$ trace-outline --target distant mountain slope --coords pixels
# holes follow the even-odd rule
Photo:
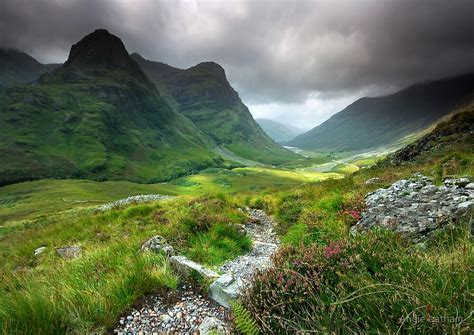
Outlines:
[[[256,121],[261,127],[268,136],[278,143],[285,142],[289,141],[295,137],[305,132],[305,131],[299,128],[290,125],[286,125],[276,121],[268,119],[256,119]]]
[[[22,83],[29,83],[38,79],[41,74],[51,71],[61,65],[59,64],[53,64],[45,65],[40,63],[28,54],[12,49],[4,49],[0,48],[0,87],[4,87]]]
[[[83,38],[80,42],[72,46],[68,61],[62,67],[47,75],[43,75],[38,83],[10,87],[0,94],[0,185],[19,181],[49,177],[69,177],[95,179],[124,179],[142,182],[153,182],[169,179],[188,172],[219,164],[223,160],[211,148],[210,142],[188,119],[173,111],[135,61],[131,59],[121,40],[105,30],[98,30]]]
[[[453,115],[448,116],[445,120],[436,125],[435,129],[411,144],[387,156],[379,165],[384,166],[388,165],[397,166],[425,160],[430,158],[434,155],[442,155],[448,151],[449,156],[444,167],[445,173],[449,174],[449,169],[465,164],[465,158],[455,154],[458,151],[469,152],[469,150],[460,150],[460,148],[466,148],[471,149],[471,154],[473,154],[472,149],[474,146],[474,100],[473,103],[461,109]],[[471,171],[474,167],[470,166]]]
[[[190,119],[218,145],[223,147],[241,157],[255,161],[270,164],[275,164],[299,157],[298,156],[276,144],[265,134],[252,117],[248,109],[243,103],[236,92],[228,82],[223,68],[218,64],[211,62],[204,62],[185,70],[178,69],[162,63],[146,60],[136,53],[131,56],[136,60],[150,79],[154,82],[167,100],[175,109]]]
[[[409,134],[423,129],[448,113],[457,106],[470,99],[474,93],[474,73],[449,79],[434,81],[415,85],[391,95],[372,98],[361,98],[341,111],[322,124],[288,142],[288,145],[302,148],[322,150],[335,150],[352,151],[373,148],[390,144]]]

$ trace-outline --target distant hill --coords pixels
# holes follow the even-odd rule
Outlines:
[[[184,70],[175,68],[160,62],[146,60],[138,54],[131,54],[132,58],[136,60],[147,75],[156,85],[165,98],[176,110],[192,120],[197,127],[218,145],[243,158],[267,164],[276,164],[300,157],[294,153],[279,146],[266,134],[262,130],[255,121],[247,108],[227,80],[224,69],[218,64],[211,62],[205,62]]]
[[[286,125],[276,121],[268,119],[256,119],[256,121],[270,138],[271,138],[278,143],[285,142],[289,141],[298,135],[304,133],[304,130],[287,124]]]
[[[474,93],[474,74],[470,74],[453,78],[417,84],[390,95],[372,98],[361,98],[320,125],[288,142],[288,145],[302,148],[329,151],[354,151],[374,148],[390,144],[412,133],[423,129],[465,102],[470,100]]]
[[[221,164],[223,159],[212,149],[212,143],[188,119],[177,113],[161,96],[154,85],[146,76],[138,64],[130,57],[121,40],[105,30],[96,30],[72,46],[68,60],[64,65],[49,74],[43,74],[37,83],[12,86],[0,92],[0,185],[26,180],[50,177],[61,178],[65,177],[84,178],[100,180],[123,179],[142,182],[155,182],[170,179],[186,173]]]
[[[51,71],[60,66],[60,64],[51,64],[45,65],[40,63],[28,54],[12,49],[4,49],[0,48],[0,87],[4,87],[22,83],[30,83],[38,79],[41,74]]]

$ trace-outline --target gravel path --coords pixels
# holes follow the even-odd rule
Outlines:
[[[273,230],[275,223],[263,210],[250,209],[248,211],[252,220],[245,225],[245,231],[252,239],[254,243],[253,248],[250,252],[226,263],[219,268],[220,272],[224,273],[231,272],[234,278],[245,279],[251,276],[256,269],[260,269],[268,267],[271,264],[270,257],[275,252],[278,247],[279,241],[276,234]]]
[[[133,310],[126,316],[121,317],[118,325],[114,332],[120,334],[191,334],[198,334],[197,330],[200,324],[208,317],[212,317],[216,318],[224,323],[228,323],[228,311],[219,305],[194,291],[192,287],[188,285],[183,285],[176,291],[170,292],[166,299],[162,296],[158,295],[154,295],[146,297],[142,307]]]
[[[140,307],[132,310],[127,315],[120,318],[119,323],[114,331],[115,333],[126,334],[199,334],[199,326],[211,319],[221,323],[225,328],[227,333],[232,333],[229,311],[212,300],[194,291],[190,285],[183,285],[176,291],[171,292],[165,297],[161,295],[154,295],[146,297]],[[261,210],[248,209],[251,219],[245,226],[245,231],[254,240],[254,247],[250,252],[224,264],[219,271],[223,273],[232,273],[234,277],[245,280],[256,270],[270,265],[270,257],[278,247],[279,241],[273,230],[274,221]],[[201,334],[207,333],[203,330]]]

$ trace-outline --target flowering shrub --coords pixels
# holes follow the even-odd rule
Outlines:
[[[406,253],[408,243],[392,232],[379,230],[336,241],[323,245],[283,246],[273,258],[273,265],[270,269],[256,273],[247,289],[243,292],[242,303],[256,321],[263,333],[287,334],[312,332],[319,333],[395,333],[401,328],[404,333],[451,333],[456,329],[461,329],[458,324],[434,323],[426,320],[435,320],[429,315],[462,315],[463,320],[469,317],[470,310],[470,302],[462,298],[468,287],[469,268],[460,256],[456,267],[449,266],[441,267],[438,262],[433,262],[422,253],[414,252]],[[407,321],[413,310],[423,314],[417,319],[425,321],[416,323]],[[448,285],[439,290],[441,282]]]

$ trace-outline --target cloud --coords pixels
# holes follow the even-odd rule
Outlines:
[[[43,62],[58,62],[66,59],[70,46],[86,34],[97,28],[105,28],[122,38],[128,50],[138,52],[148,59],[159,60],[171,65],[185,68],[205,60],[213,60],[223,65],[229,78],[246,103],[258,110],[253,113],[260,115],[265,109],[268,116],[283,119],[302,118],[299,123],[317,123],[342,107],[351,98],[363,93],[376,94],[424,80],[444,77],[474,70],[474,3],[470,0],[442,0],[420,1],[410,0],[314,1],[310,0],[290,1],[238,0],[232,1],[165,1],[143,0],[138,1],[116,0],[101,1],[87,0],[3,0],[0,4],[0,46],[16,48],[30,53]]]

